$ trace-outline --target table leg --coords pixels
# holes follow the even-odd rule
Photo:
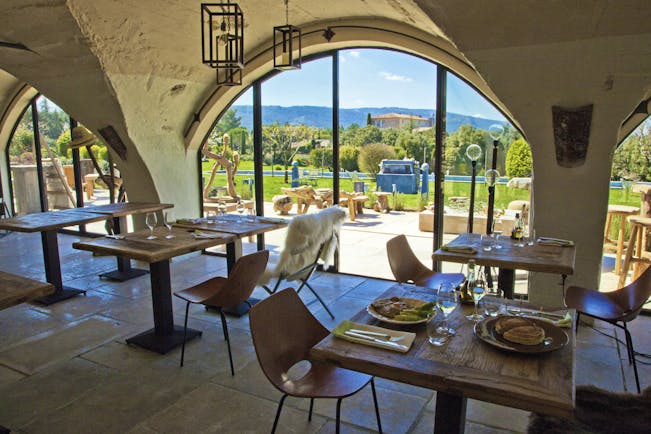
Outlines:
[[[46,277],[47,281],[55,286],[55,290],[53,294],[35,300],[46,305],[50,305],[60,301],[65,300],[80,294],[85,294],[86,291],[69,287],[63,285],[60,264],[60,260],[58,248],[57,230],[41,231],[42,244]]]
[[[466,407],[467,399],[463,396],[450,394],[439,391],[437,392],[436,403],[434,433],[458,433],[463,434],[465,430]]]
[[[626,223],[626,216],[622,215],[620,217],[620,226],[618,235],[617,246],[616,258],[615,269],[614,271],[617,276],[621,273],[621,264],[623,253],[623,249],[625,233]]]
[[[233,242],[227,244],[226,248],[227,254],[227,267],[229,276],[236,262],[242,255],[242,241],[240,238],[236,238]],[[246,301],[234,306],[223,309],[223,312],[227,314],[239,317],[247,314],[250,309],[249,308],[261,300],[254,298],[250,298]],[[208,306],[206,309],[211,310]]]
[[[163,354],[182,344],[184,333],[183,327],[174,325],[171,292],[171,285],[169,260],[164,260],[150,264],[152,301],[154,321],[154,328],[127,339],[127,343],[134,344],[149,350]],[[201,331],[188,328],[186,342],[194,338],[201,335]]]
[[[498,275],[498,289],[501,289],[504,293],[504,298],[512,299],[514,294],[515,277],[515,273],[513,269],[501,268],[500,267]]]
[[[117,270],[100,274],[99,277],[111,280],[114,280],[122,282],[149,273],[145,270],[132,268],[130,259],[126,258],[117,257]],[[114,234],[128,233],[126,216],[114,217],[113,220]]]

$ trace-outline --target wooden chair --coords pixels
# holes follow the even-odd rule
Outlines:
[[[310,370],[300,378],[292,379],[289,373],[290,368],[299,362],[308,359],[310,349],[329,334],[328,330],[313,316],[293,289],[289,288],[280,291],[255,305],[249,313],[252,338],[259,363],[266,377],[283,395],[279,403],[271,433],[275,432],[285,398],[291,396],[310,399],[309,420],[311,420],[314,398],[337,398],[336,411],[336,433],[340,432],[340,409],[342,399],[352,395],[370,383],[373,397],[379,433],[382,432],[380,417],[373,377],[368,375],[340,368],[332,364],[319,361],[310,361]]]
[[[598,290],[572,286],[568,288],[565,297],[565,304],[569,307],[577,310],[577,325],[579,316],[583,314],[612,324],[624,330],[626,341],[629,361],[633,366],[637,389],[640,394],[640,386],[632,338],[626,324],[636,318],[651,295],[651,266],[640,277],[628,285],[611,292],[599,292]]]
[[[202,304],[216,309],[220,313],[224,336],[227,343],[231,373],[234,375],[233,363],[227,324],[223,309],[247,301],[255,288],[257,282],[264,271],[269,257],[269,251],[264,250],[245,256],[238,259],[228,277],[215,277],[192,287],[176,292],[174,295],[186,301],[184,328],[184,337],[182,347],[180,366],[183,366],[189,309],[190,303]]]
[[[414,283],[415,285],[430,288],[437,288],[443,283],[448,283],[456,287],[464,281],[465,277],[462,273],[443,273],[433,271],[420,262],[410,247],[405,235],[399,235],[387,241],[387,253],[390,266],[395,278],[398,283]]]

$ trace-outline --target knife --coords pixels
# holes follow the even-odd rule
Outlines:
[[[348,330],[344,332],[345,335],[356,338],[365,340],[383,345],[397,348],[402,349],[406,349],[408,348],[404,345],[381,339],[379,339],[369,336],[362,334],[356,333]]]

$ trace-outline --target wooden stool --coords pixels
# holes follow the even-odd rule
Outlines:
[[[623,252],[626,223],[627,216],[639,214],[640,209],[636,207],[620,205],[608,205],[607,218],[605,229],[604,242],[604,247],[612,247],[616,248],[616,253],[615,274],[620,275],[621,271],[621,264]],[[620,220],[620,224],[617,241],[616,242],[609,237],[612,220],[613,216],[619,216]]]
[[[375,194],[377,201],[374,207],[375,211],[385,213],[389,213],[390,209],[389,203],[387,198],[393,194],[389,192],[377,192],[373,194]]]
[[[643,270],[639,264],[651,264],[651,260],[648,253],[645,254],[644,247],[645,246],[643,237],[647,229],[651,229],[651,218],[639,216],[631,216],[628,219],[632,227],[625,258],[623,268],[621,272],[618,285],[623,288],[631,263],[635,264],[632,280],[634,281],[640,275]]]

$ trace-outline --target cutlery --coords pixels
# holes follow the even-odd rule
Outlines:
[[[388,334],[357,329],[350,329],[349,331],[357,334],[361,334],[366,335],[371,337],[380,338],[388,341],[395,342],[399,341],[405,338],[403,337],[405,336],[399,336],[395,337]]]
[[[348,330],[344,332],[345,335],[356,338],[365,340],[383,345],[390,346],[397,348],[403,349],[407,349],[406,345],[399,344],[399,343],[376,338],[362,334],[356,333]]]

